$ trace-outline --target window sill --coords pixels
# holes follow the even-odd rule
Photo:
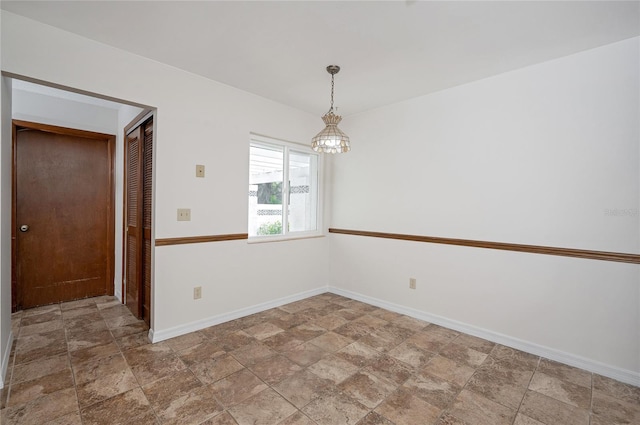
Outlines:
[[[307,234],[292,236],[294,235],[274,236],[252,236],[247,239],[247,243],[252,244],[262,243],[279,242],[299,240],[305,239],[322,238],[326,236],[325,234],[321,233],[307,233]]]

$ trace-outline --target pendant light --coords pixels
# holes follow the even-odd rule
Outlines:
[[[329,110],[322,118],[326,126],[323,130],[316,135],[312,140],[312,149],[317,152],[330,153],[345,153],[350,151],[350,144],[349,137],[337,127],[343,117],[334,114],[334,76],[340,71],[340,67],[336,65],[329,65],[326,69],[331,76],[331,105]]]

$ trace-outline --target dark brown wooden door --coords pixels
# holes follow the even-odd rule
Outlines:
[[[150,326],[151,304],[151,238],[152,216],[152,176],[153,120],[149,119],[129,133],[126,139],[125,162],[126,166],[125,227],[125,300],[126,304],[135,316],[144,319]]]
[[[143,190],[143,201],[142,216],[143,232],[142,236],[143,242],[143,259],[142,276],[143,290],[141,291],[143,296],[142,305],[142,317],[150,327],[151,297],[151,261],[152,201],[152,181],[153,125],[153,121],[149,120],[144,125],[143,166],[143,180],[142,184]]]
[[[114,140],[113,136],[37,124],[14,121],[14,249],[16,309],[26,308],[113,293],[113,209],[112,173]]]
[[[143,175],[141,164],[143,142],[142,137],[142,128],[138,127],[127,136],[126,149],[126,172],[127,178],[126,183],[126,258],[125,303],[136,317],[141,317],[142,309],[141,280],[142,261],[141,257],[142,249],[141,243],[142,215],[138,212],[142,205],[142,181]]]

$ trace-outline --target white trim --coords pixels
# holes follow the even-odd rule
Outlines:
[[[412,317],[497,343],[565,364],[579,368],[626,383],[636,386],[640,386],[640,373],[620,368],[544,346],[460,322],[443,317],[353,292],[329,286],[329,292]]]
[[[121,302],[123,302],[122,295],[121,286],[114,282],[114,296]]]
[[[69,90],[58,88],[52,85],[47,85],[40,83],[32,82],[25,80],[14,78],[11,89],[33,93],[44,96],[59,98],[74,102],[96,106],[118,111],[123,104],[116,102],[92,95],[85,94]]]
[[[258,243],[283,241],[325,236],[323,229],[323,220],[325,184],[324,172],[325,168],[323,155],[312,150],[310,145],[290,141],[276,138],[251,132],[249,140],[249,154],[248,161],[250,166],[251,162],[251,146],[280,150],[278,149],[283,149],[283,194],[286,193],[287,200],[283,199],[282,217],[283,231],[283,235],[249,235],[247,239],[248,243]],[[286,213],[288,209],[289,201],[289,152],[292,150],[298,153],[316,157],[316,182],[315,186],[316,194],[316,209],[315,213],[316,229],[305,231],[296,231],[290,232],[286,230],[288,227],[288,217]],[[251,172],[248,173],[250,178]]]
[[[154,343],[158,342],[216,325],[274,308],[290,303],[328,292],[328,287],[322,287],[263,303],[214,316],[204,319],[178,326],[156,332],[152,329],[149,330],[149,339]]]
[[[8,339],[8,344],[2,359],[2,364],[0,370],[0,389],[4,388],[5,379],[9,364],[9,360],[12,347],[13,343],[13,334],[11,330]]]
[[[274,137],[252,132],[250,132],[250,144],[255,141],[258,144],[264,144],[268,145],[272,147],[277,147],[286,146],[295,149],[302,149],[314,154],[318,155],[318,153],[312,150],[310,144],[308,145],[303,143]]]
[[[350,291],[330,286],[318,288],[238,310],[156,332],[149,330],[149,339],[154,343],[182,335],[260,312],[327,292],[342,296],[435,324],[523,351],[529,353],[605,376],[631,385],[640,386],[640,373],[620,368],[537,344],[443,317]]]
[[[155,118],[155,113],[155,109],[150,109],[141,119],[137,120],[133,126],[131,126],[130,127],[131,123],[127,124],[127,126],[130,126],[127,132],[126,131],[125,137],[132,133],[138,127],[146,121],[151,118]],[[154,120],[154,125],[153,130],[155,135],[155,119]]]
[[[322,233],[316,232],[311,233],[307,232],[303,232],[297,236],[292,236],[291,237],[292,233],[282,236],[254,236],[247,239],[247,244],[258,244],[263,243],[278,242],[298,240],[317,238],[325,237],[326,235]]]

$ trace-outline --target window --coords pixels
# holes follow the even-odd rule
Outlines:
[[[248,228],[249,237],[306,236],[319,233],[320,226],[318,218],[319,202],[319,169],[320,157],[308,147],[252,135],[250,145],[249,207]]]

